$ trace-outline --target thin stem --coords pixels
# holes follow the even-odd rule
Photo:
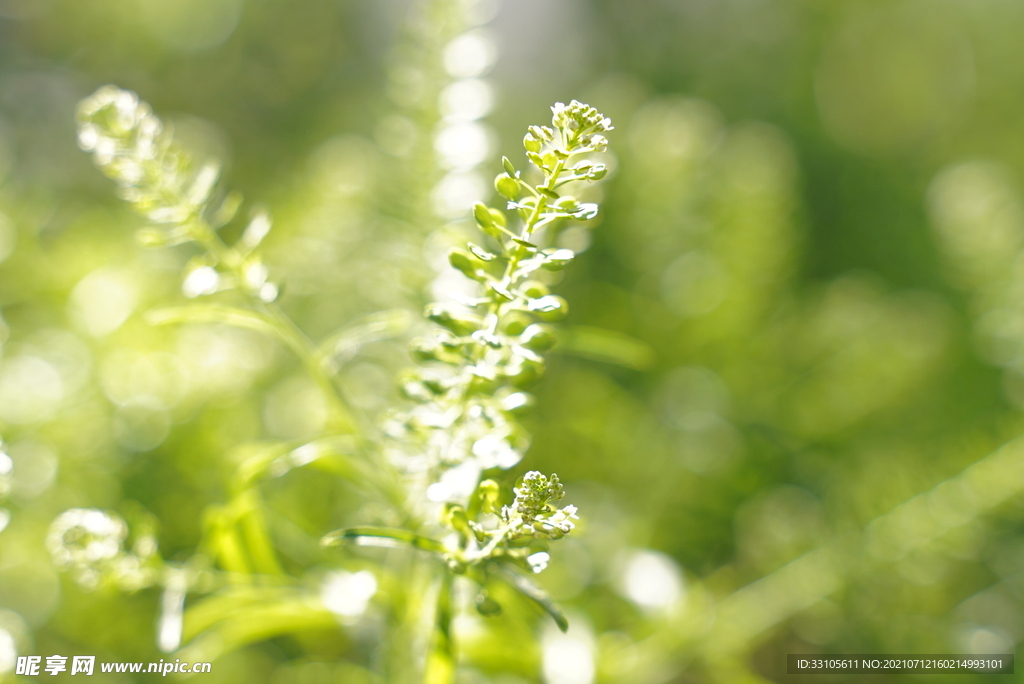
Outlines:
[[[529,184],[525,184],[538,199],[525,225],[520,239],[529,241],[538,225],[545,209],[547,208],[548,197],[529,188]],[[526,252],[521,245],[516,244],[500,282],[506,289],[511,287],[514,274]],[[499,321],[499,313],[503,303],[498,300],[497,295],[493,295],[489,304],[484,320],[489,322],[491,333],[495,332]],[[552,188],[563,171],[568,157],[559,161],[544,185],[538,186],[548,189]],[[474,359],[478,361],[484,350],[480,345],[474,353]]]
[[[451,572],[444,571],[441,579],[436,602],[435,623],[430,650],[428,654],[424,675],[424,684],[450,684],[454,681],[456,669],[455,646],[451,629],[453,616],[452,599],[454,578]]]
[[[324,357],[319,349],[278,304],[264,301],[244,286],[245,274],[240,260],[209,225],[198,219],[191,224],[196,240],[221,264],[230,270],[251,306],[267,318],[279,338],[295,355],[305,367],[309,375],[319,387],[330,404],[338,432],[354,434],[379,440],[379,430],[363,412],[356,410],[343,387],[325,372]],[[378,449],[368,449],[366,455],[371,462],[373,470],[364,473],[364,482],[402,513],[405,523],[415,526],[420,526],[419,517],[409,505],[408,498],[393,467]]]
[[[534,193],[540,196],[524,228],[522,239],[529,241],[540,220],[543,212],[547,207],[548,197],[540,193]],[[523,249],[516,249],[509,263],[503,281],[509,283],[524,253]],[[546,189],[552,189],[564,169],[567,158],[559,161],[546,182],[542,187]]]
[[[276,303],[265,302],[244,286],[245,276],[241,261],[227,246],[220,237],[205,221],[196,220],[191,225],[195,238],[218,262],[230,270],[241,290],[254,308],[269,318],[279,338],[296,356],[306,368],[310,376],[322,390],[330,403],[340,432],[351,433],[375,434],[375,427],[361,412],[355,409],[341,386],[324,372],[322,355],[314,343]]]

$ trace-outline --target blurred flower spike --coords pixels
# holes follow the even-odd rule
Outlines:
[[[152,112],[151,108],[134,93],[111,86],[104,86],[80,104],[78,111],[79,144],[82,149],[92,153],[97,166],[120,187],[122,198],[130,202],[148,219],[160,224],[182,224],[192,218],[208,199],[220,172],[214,164],[194,170],[190,157],[175,142],[171,133]]]
[[[128,535],[128,528],[124,520],[114,514],[95,509],[70,509],[58,516],[50,526],[46,544],[55,565],[71,572],[77,583],[85,589],[93,589],[106,582],[126,590],[136,590],[152,585],[155,579],[153,564],[157,547],[151,537],[144,537],[136,541],[134,553],[123,548]]]
[[[107,84],[80,103],[77,114],[79,146],[92,154],[96,165],[118,185],[120,197],[130,203],[137,212],[157,225],[139,230],[137,240],[146,247],[159,247],[196,242],[206,249],[207,254],[192,260],[183,284],[183,292],[190,298],[234,288],[261,302],[272,302],[278,297],[279,288],[267,280],[267,272],[255,251],[270,229],[271,221],[266,212],[256,211],[236,244],[230,247],[223,243],[216,231],[234,220],[242,203],[240,193],[219,190],[220,166],[214,159],[198,164],[175,140],[172,129],[163,123],[135,93]]]
[[[574,251],[554,246],[559,229],[568,223],[593,220],[599,208],[563,192],[566,187],[599,181],[607,175],[607,167],[585,155],[605,151],[611,122],[592,107],[576,102],[552,107],[552,127],[531,127],[526,143],[527,159],[540,171],[541,183],[533,185],[505,157],[494,187],[507,202],[505,210],[475,204],[471,215],[481,233],[479,241],[449,251],[449,264],[471,282],[473,297],[427,305],[424,316],[436,326],[428,336],[412,343],[412,355],[421,365],[404,373],[399,388],[414,406],[391,414],[386,424],[387,440],[380,445],[407,477],[401,505],[440,521],[424,528],[441,533],[442,540],[407,529],[362,527],[336,531],[323,538],[323,544],[404,545],[433,553],[445,569],[437,601],[437,621],[425,681],[449,682],[455,657],[450,637],[453,574],[466,574],[479,585],[478,612],[495,616],[502,608],[487,594],[490,582],[500,580],[547,612],[564,631],[569,623],[557,605],[527,578],[549,565],[548,543],[573,531],[578,512],[574,506],[557,507],[565,493],[557,477],[530,471],[517,483],[511,505],[501,506],[501,487],[485,473],[510,469],[521,461],[530,439],[517,420],[535,401],[524,390],[544,375],[544,353],[557,342],[550,324],[566,317],[569,304],[547,287],[575,257]],[[106,85],[79,106],[79,142],[137,211],[161,227],[143,230],[140,240],[149,247],[194,242],[206,250],[186,266],[182,293],[192,299],[234,288],[248,297],[248,309],[214,305],[151,312],[150,322],[221,322],[274,334],[296,354],[334,403],[339,431],[357,433],[365,426],[352,416],[346,395],[330,379],[323,353],[273,301],[279,293],[255,251],[272,226],[268,214],[257,210],[235,244],[228,246],[216,231],[233,219],[241,200],[237,194],[216,192],[220,168],[215,164],[196,165],[165,126],[135,94]],[[165,587],[158,642],[167,653],[181,645],[185,596],[191,588],[185,569],[163,565],[152,534],[135,535],[132,551],[125,548],[130,528],[119,516],[94,509],[71,509],[54,520],[46,542],[54,561],[87,590],[107,583],[130,591],[160,583]],[[217,562],[230,573],[250,573],[253,567],[274,575],[281,570],[251,489],[242,489],[231,506],[210,515],[209,535],[219,541]],[[364,613],[378,588],[374,574],[331,573],[323,586],[319,603],[346,622]],[[246,545],[240,545],[233,527],[246,517]]]

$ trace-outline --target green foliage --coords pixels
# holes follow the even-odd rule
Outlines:
[[[406,546],[433,554],[443,561],[435,609],[436,621],[422,681],[437,684],[453,681],[457,657],[453,633],[453,575],[468,575],[481,587],[476,609],[485,616],[502,610],[486,593],[492,574],[547,611],[563,631],[568,627],[563,613],[544,592],[506,565],[540,573],[548,564],[547,541],[558,540],[574,529],[576,506],[555,507],[565,494],[557,477],[530,471],[519,481],[512,504],[497,510],[497,484],[480,480],[484,471],[510,468],[519,462],[527,439],[514,417],[534,401],[517,388],[538,378],[544,366],[540,353],[555,345],[552,329],[529,320],[563,318],[567,304],[531,277],[540,269],[562,270],[573,258],[571,250],[542,247],[543,236],[560,220],[593,218],[597,209],[554,190],[572,181],[594,181],[605,175],[586,159],[565,171],[576,156],[605,150],[610,120],[577,101],[552,107],[554,129],[533,127],[546,142],[528,156],[545,178],[532,186],[503,158],[507,174],[533,199],[508,205],[522,214],[522,226],[516,233],[503,213],[477,203],[473,214],[480,228],[495,241],[495,252],[474,244],[448,252],[451,266],[480,285],[480,296],[458,304],[429,304],[424,316],[441,327],[432,338],[413,343],[414,357],[443,370],[419,370],[403,375],[401,392],[420,406],[391,418],[390,437],[400,442],[406,455],[397,461],[365,420],[353,424],[347,394],[332,382],[333,359],[352,346],[394,329],[386,312],[341,331],[315,346],[273,301],[278,292],[254,251],[271,228],[268,217],[258,214],[231,248],[215,232],[230,220],[239,203],[234,194],[212,213],[219,219],[205,218],[217,174],[209,163],[194,173],[191,159],[148,106],[134,94],[106,85],[79,106],[79,142],[140,214],[171,227],[164,233],[147,232],[146,246],[164,246],[194,240],[206,253],[193,259],[182,288],[189,298],[237,288],[245,297],[245,309],[216,302],[159,309],[146,314],[150,324],[216,323],[271,335],[293,351],[319,385],[331,393],[344,420],[335,430],[356,435],[335,473],[369,490],[367,500],[394,506],[415,528],[354,527],[323,536],[321,545]],[[136,553],[122,549],[129,529],[118,516],[91,509],[71,509],[52,524],[47,543],[56,564],[73,570],[78,583],[89,589],[106,582],[133,591],[157,584],[164,586],[158,644],[167,652],[183,647],[193,660],[208,659],[255,641],[331,625],[332,613],[296,586],[302,575],[285,572],[268,527],[259,486],[264,475],[280,476],[294,465],[323,464],[334,435],[294,448],[272,445],[235,460],[229,503],[208,506],[198,553],[182,564],[160,560],[152,534],[135,542]],[[427,537],[434,525],[414,522],[444,502],[441,522],[455,533],[456,543]],[[187,592],[206,594],[215,593],[183,613]],[[249,585],[242,605],[234,599],[237,585]]]
[[[1021,524],[1022,288],[1021,91],[1016,86],[1024,15],[1010,3],[641,3],[613,0],[550,4],[441,0],[390,3],[337,0],[94,3],[0,0],[0,435],[0,681],[8,682],[14,655],[92,654],[109,661],[213,660],[210,683],[567,684],[782,681],[785,653],[1014,651],[1021,638]],[[600,151],[604,118],[583,105],[560,106],[546,125],[526,128],[555,96],[576,91],[616,120],[611,151]],[[108,80],[145,94],[153,110],[125,90],[104,88],[81,109],[82,140],[102,174],[74,147],[74,103]],[[570,140],[596,148],[573,159],[550,181]],[[506,281],[512,261],[533,271]],[[522,139],[527,155],[498,156]]]

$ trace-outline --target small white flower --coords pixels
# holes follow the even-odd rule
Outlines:
[[[479,461],[480,466],[485,469],[495,467],[509,469],[518,463],[522,458],[522,454],[513,448],[506,439],[497,435],[488,435],[474,442],[472,449],[472,453]]]
[[[546,569],[550,560],[550,554],[543,552],[537,552],[527,557],[527,562],[530,564],[531,568],[534,573],[539,573]]]
[[[267,281],[268,274],[268,270],[265,265],[257,262],[248,266],[245,271],[245,280],[247,285],[256,290]]]
[[[279,290],[278,286],[272,283],[264,283],[260,288],[258,292],[260,299],[265,302],[272,302],[276,300],[279,294]]]
[[[321,601],[328,610],[344,618],[355,618],[365,613],[371,599],[377,591],[377,582],[375,577],[370,571],[361,571],[354,573],[342,571],[328,574],[321,588]]]
[[[183,293],[186,297],[193,298],[204,295],[208,295],[216,292],[220,285],[220,276],[216,270],[210,266],[202,266],[191,271],[186,277],[182,285],[182,289]]]
[[[267,213],[261,211],[255,215],[245,230],[241,239],[243,244],[251,250],[260,244],[269,232],[272,226],[271,219]]]
[[[465,502],[476,488],[480,478],[481,468],[479,464],[474,461],[470,460],[448,470],[441,476],[440,480],[427,488],[427,496],[429,500],[437,503],[446,502]]]

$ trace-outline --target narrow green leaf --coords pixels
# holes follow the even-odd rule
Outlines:
[[[355,479],[360,475],[360,469],[353,457],[358,450],[354,441],[343,436],[335,436],[317,440],[304,444],[274,441],[250,442],[241,444],[228,452],[227,461],[237,464],[231,483],[233,492],[240,492],[250,487],[261,479],[281,477],[295,468],[309,465],[346,478]]]
[[[451,626],[453,615],[452,599],[453,585],[453,575],[446,572],[442,577],[437,598],[434,630],[431,639],[431,643],[424,674],[424,684],[453,684],[455,676],[456,662],[455,646]]]
[[[405,530],[393,528],[361,527],[335,531],[324,536],[321,540],[322,546],[331,546],[341,544],[352,544],[365,546],[410,547],[426,551],[441,553],[445,551],[444,545],[439,541]]]
[[[237,495],[230,505],[232,512],[237,518],[237,523],[247,551],[255,572],[268,575],[285,574],[278,559],[274,543],[267,528],[262,499],[256,490],[250,489]]]
[[[482,261],[487,262],[493,261],[497,256],[484,248],[471,242],[466,244],[470,252],[475,256]]]
[[[619,332],[588,326],[574,326],[561,330],[559,352],[617,365],[636,370],[646,370],[652,367],[656,360],[654,350],[646,343]]]
[[[184,612],[183,642],[188,642],[217,623],[239,613],[249,606],[295,597],[296,589],[289,587],[257,587],[249,585],[236,586],[229,587],[199,601]]]
[[[512,240],[532,253],[535,253],[538,249],[537,245],[521,238],[516,237]]]
[[[239,445],[228,451],[226,461],[237,464],[232,480],[232,489],[237,492],[249,487],[263,476],[274,461],[290,450],[290,445],[285,442],[248,442]]]
[[[146,313],[145,319],[148,324],[156,326],[174,324],[197,323],[217,323],[276,335],[276,327],[270,319],[258,313],[220,304],[206,303],[155,309]]]
[[[561,608],[547,593],[511,566],[504,563],[490,563],[487,569],[502,579],[520,594],[539,605],[554,621],[562,632],[568,631],[568,620]]]
[[[242,607],[204,632],[181,653],[196,661],[210,661],[246,645],[287,634],[314,631],[338,631],[338,620],[336,615],[324,607],[317,596],[298,594],[294,597],[267,603],[257,603]]]
[[[216,559],[218,563],[223,569],[244,581],[248,581],[248,577],[253,571],[247,554],[234,518],[225,506],[211,506],[206,509],[206,530],[204,536],[204,545],[210,556]]]
[[[408,311],[401,309],[392,309],[368,315],[340,329],[323,340],[319,345],[319,350],[322,356],[331,363],[344,362],[354,357],[362,347],[370,343],[393,338],[404,334],[411,326],[412,316]]]

